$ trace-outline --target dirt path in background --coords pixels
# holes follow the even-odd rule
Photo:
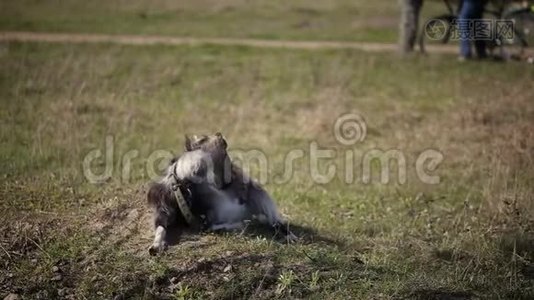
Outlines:
[[[156,44],[167,45],[200,45],[205,44],[235,46],[244,46],[264,48],[314,49],[353,49],[371,52],[393,52],[397,49],[395,44],[362,42],[326,41],[307,41],[285,40],[263,40],[257,39],[223,38],[183,37],[160,36],[126,35],[91,34],[79,33],[49,33],[27,32],[0,32],[0,41],[39,42],[68,43],[113,43],[127,45],[152,45]],[[431,53],[447,53],[451,54],[456,53],[457,49],[452,45],[441,45],[439,46],[427,46],[427,50]]]

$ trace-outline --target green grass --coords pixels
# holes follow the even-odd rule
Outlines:
[[[60,1],[36,1],[32,0],[14,1],[2,0],[0,4],[0,29],[54,32],[75,32],[121,34],[141,34],[204,37],[223,37],[308,40],[338,40],[392,42],[396,41],[398,10],[397,1],[350,1],[346,0],[324,1],[243,1],[239,0],[209,1],[185,1],[160,0],[156,1],[138,0],[125,2],[97,0],[91,1],[64,0]],[[422,15],[427,16],[446,11],[440,2],[427,1]]]
[[[60,293],[80,298],[268,298],[387,299],[402,298],[437,299],[448,296],[484,298],[528,298],[533,296],[533,247],[532,164],[534,108],[532,104],[534,72],[522,64],[481,62],[460,64],[448,56],[419,57],[402,60],[387,54],[371,54],[354,51],[300,51],[207,46],[199,47],[21,44],[3,44],[0,59],[1,142],[0,155],[1,262],[0,290],[34,297],[56,298]],[[150,215],[144,201],[149,176],[146,167],[150,154],[157,150],[181,152],[184,134],[208,133],[223,131],[232,149],[263,151],[269,159],[271,177],[283,173],[283,158],[289,150],[302,149],[309,158],[309,142],[316,141],[322,148],[331,147],[340,155],[348,150],[397,149],[405,153],[408,164],[407,184],[362,184],[357,166],[355,183],[347,184],[340,177],[325,185],[313,183],[306,160],[298,161],[291,181],[282,185],[269,180],[266,186],[303,240],[293,246],[275,242],[269,234],[190,234],[161,257],[149,257],[147,248],[151,241]],[[112,179],[97,185],[89,183],[82,173],[83,158],[93,149],[104,149],[106,135],[114,138]],[[367,120],[368,134],[364,142],[348,148],[336,142],[331,125],[341,113],[358,111]],[[437,185],[427,185],[416,179],[414,165],[417,154],[430,147],[441,151],[446,159],[437,171],[443,181]],[[128,181],[122,175],[124,153],[138,149]],[[343,169],[338,155],[339,175]],[[104,166],[95,162],[94,171]]]

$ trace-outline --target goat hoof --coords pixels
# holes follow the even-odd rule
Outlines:
[[[163,244],[159,245],[154,245],[150,246],[148,250],[150,255],[153,256],[158,255],[156,254],[161,253],[166,250],[167,247],[166,244]]]
[[[290,232],[286,235],[286,239],[287,243],[294,243],[298,241],[297,235],[296,237],[294,234]]]

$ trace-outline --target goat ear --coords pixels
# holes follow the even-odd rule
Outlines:
[[[221,141],[223,145],[224,149],[227,149],[227,143],[223,135],[219,132],[218,131],[215,135],[219,141]]]
[[[190,137],[186,134],[185,137],[185,150],[187,151],[191,151],[192,149],[192,142]]]

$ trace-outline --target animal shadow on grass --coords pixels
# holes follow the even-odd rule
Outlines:
[[[282,243],[287,243],[282,233],[273,231],[273,229],[267,226],[253,222],[245,225],[242,230],[228,231],[215,231],[216,234],[234,234],[243,236],[254,239],[259,237]],[[300,225],[292,224],[288,227],[298,238],[297,243],[306,244],[310,244],[319,243],[333,246],[337,246],[341,248],[346,245],[340,240],[319,234],[316,230],[310,227]],[[207,232],[208,231],[190,228],[185,228],[169,227],[166,236],[166,243],[170,246],[175,246],[185,242],[189,242],[200,243],[200,234]]]
[[[341,247],[346,245],[340,240],[319,234],[315,229],[307,226],[294,224],[290,224],[289,227],[290,231],[298,237],[297,242],[303,244],[310,244],[319,243]],[[275,232],[267,226],[255,223],[251,223],[246,226],[244,230],[242,230],[241,235],[253,238],[261,237],[282,243],[286,243],[284,236],[280,231]]]

